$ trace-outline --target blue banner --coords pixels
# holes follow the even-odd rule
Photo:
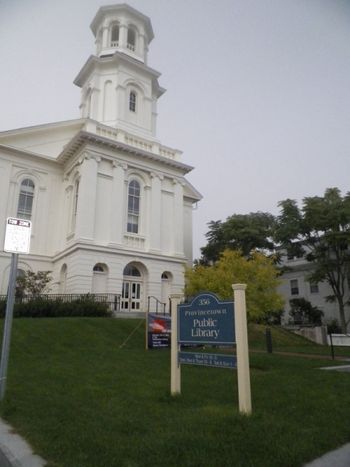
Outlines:
[[[183,304],[178,306],[178,342],[181,344],[198,344],[229,345],[235,343],[235,338],[234,307],[233,302],[225,301],[219,301],[217,297],[211,293],[206,293],[196,296],[190,304]]]
[[[165,348],[170,347],[171,337],[171,317],[168,315],[161,315],[152,313],[148,313],[148,348]]]

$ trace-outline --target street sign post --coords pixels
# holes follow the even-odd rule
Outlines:
[[[28,254],[30,249],[31,221],[15,218],[7,218],[5,237],[4,250],[11,253],[11,264],[8,288],[5,321],[3,334],[2,349],[0,365],[0,401],[4,398],[6,386],[7,373],[10,345],[13,316],[13,311],[15,299],[15,293],[17,273],[18,255],[20,253]]]

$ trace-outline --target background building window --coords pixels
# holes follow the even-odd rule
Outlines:
[[[129,184],[128,191],[128,205],[127,228],[127,232],[134,233],[138,234],[139,230],[139,222],[140,200],[140,184],[136,180],[132,180]]]
[[[314,293],[319,293],[319,288],[318,283],[310,283],[310,293],[316,294]]]
[[[298,280],[296,279],[290,281],[290,285],[291,295],[299,295],[299,291]]]
[[[129,110],[133,112],[136,112],[136,93],[132,91],[131,90],[129,97]]]
[[[24,179],[21,184],[19,196],[18,206],[17,213],[17,217],[25,219],[31,219],[32,213],[34,195],[34,191],[35,185],[31,179]]]

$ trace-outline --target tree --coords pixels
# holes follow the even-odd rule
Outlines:
[[[318,308],[314,306],[307,300],[303,298],[295,298],[290,300],[290,304],[291,308],[289,312],[290,315],[293,319],[295,324],[311,324],[320,325],[322,321],[322,316],[324,315],[323,311]]]
[[[328,188],[323,197],[304,197],[301,210],[295,200],[288,199],[280,202],[281,212],[277,220],[277,225],[275,233],[275,238],[288,253],[299,256],[303,256],[313,265],[312,272],[308,277],[309,281],[314,283],[325,281],[330,285],[333,293],[326,298],[326,300],[336,302],[338,306],[341,328],[345,334],[350,318],[346,316],[346,308],[349,304],[350,256],[350,193],[342,197],[339,188]]]
[[[51,271],[39,271],[35,273],[29,270],[24,272],[24,274],[18,277],[16,281],[16,297],[22,297],[27,294],[37,296],[49,290],[48,284],[52,281]]]
[[[227,218],[225,222],[219,221],[212,221],[208,223],[209,229],[206,235],[208,242],[206,246],[201,249],[202,257],[200,261],[201,264],[212,264],[219,259],[221,253],[226,249],[241,250],[242,254],[247,257],[255,250],[272,252],[274,249],[274,244],[272,240],[272,235],[275,222],[274,216],[268,213],[260,212],[245,214],[235,214]]]
[[[272,258],[268,258],[260,252],[253,252],[250,259],[245,258],[240,251],[225,250],[221,255],[219,260],[213,266],[203,265],[198,265],[193,268],[186,271],[186,284],[185,291],[187,296],[192,296],[204,291],[210,291],[217,294],[222,299],[232,299],[233,294],[232,287],[232,283],[247,283],[246,297],[247,301],[247,312],[250,320],[260,320],[269,315],[269,313],[282,309],[284,303],[282,297],[276,292],[276,288],[279,283],[278,277],[279,273]]]

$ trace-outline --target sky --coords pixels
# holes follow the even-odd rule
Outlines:
[[[193,213],[194,229],[194,257],[199,258],[210,220],[224,220],[230,215],[261,211],[278,215],[278,202],[289,197],[300,201],[307,196],[322,196],[327,187],[338,187],[344,195],[350,188],[350,0],[129,0],[130,5],[150,17],[155,35],[149,49],[149,65],[162,73],[159,83],[168,90],[159,100],[157,136],[163,144],[183,151],[182,161],[195,167],[187,178],[203,196]],[[89,26],[99,7],[114,3],[95,0],[0,0],[0,131],[45,123],[79,118],[80,89],[72,83],[89,56],[94,53],[94,38]]]

